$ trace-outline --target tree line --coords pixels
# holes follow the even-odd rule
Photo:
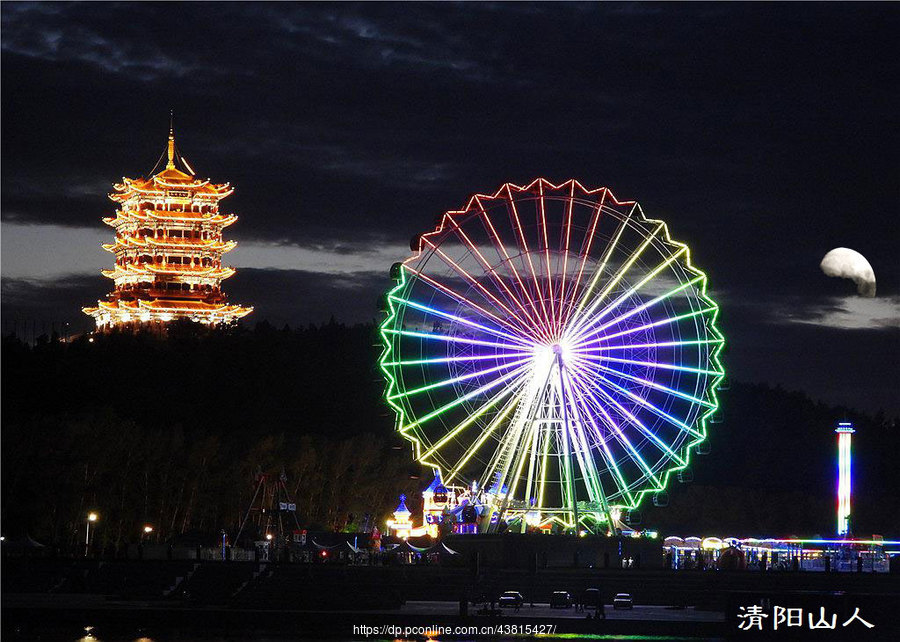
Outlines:
[[[110,545],[138,541],[145,523],[152,526],[154,539],[190,538],[213,541],[223,529],[234,535],[251,501],[257,472],[285,473],[303,528],[353,531],[367,513],[382,527],[402,492],[408,494],[413,512],[430,475],[413,463],[409,446],[393,429],[393,416],[382,400],[383,384],[377,366],[380,349],[375,326],[338,324],[278,329],[264,323],[209,332],[194,325],[172,326],[166,336],[126,333],[80,337],[68,343],[46,336],[29,346],[14,337],[4,337],[2,368],[2,522],[4,534],[27,534],[41,542],[67,547],[82,537],[87,511],[98,511],[97,536]],[[765,385],[734,383],[721,394],[721,423],[709,425],[711,454],[692,456],[693,484],[670,483],[668,507],[642,506],[643,526],[678,535],[761,536],[831,534],[834,527],[835,422],[848,419],[854,422],[854,523],[858,533],[900,534],[900,501],[895,493],[900,477],[893,460],[900,444],[896,418],[870,416],[810,400],[803,394]]]

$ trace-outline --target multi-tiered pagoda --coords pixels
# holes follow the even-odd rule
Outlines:
[[[99,329],[109,329],[121,325],[164,324],[179,318],[210,325],[228,323],[250,313],[252,308],[227,303],[221,282],[235,273],[234,268],[222,266],[222,254],[233,249],[237,243],[223,239],[223,230],[237,220],[236,215],[219,213],[219,201],[234,192],[229,183],[218,184],[198,179],[189,164],[176,153],[174,131],[170,128],[165,169],[146,179],[124,179],[108,197],[120,205],[114,217],[103,218],[104,222],[116,230],[115,242],[102,246],[116,256],[114,269],[101,272],[115,282],[114,291],[95,307],[82,309],[95,319]]]

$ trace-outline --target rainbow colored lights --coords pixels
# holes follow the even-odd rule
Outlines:
[[[487,529],[504,520],[519,530],[557,522],[568,528],[613,523],[618,515],[637,507],[645,494],[664,490],[671,474],[689,466],[691,453],[707,437],[707,424],[718,408],[716,390],[724,375],[719,356],[725,342],[716,325],[718,307],[707,293],[707,276],[692,264],[688,247],[671,239],[665,222],[646,218],[637,202],[617,200],[607,188],[587,189],[575,180],[556,185],[540,178],[525,186],[506,184],[493,194],[476,194],[462,210],[444,213],[436,229],[415,239],[412,256],[391,271],[397,283],[386,295],[387,316],[380,329],[385,350],[380,363],[387,382],[386,400],[396,413],[398,429],[412,444],[417,460],[440,471],[445,484],[477,482],[488,498],[481,517]]]
[[[851,445],[852,434],[856,431],[850,422],[841,422],[835,430],[838,435],[838,477],[837,500],[837,535],[846,536],[850,531],[851,487],[852,460]]]

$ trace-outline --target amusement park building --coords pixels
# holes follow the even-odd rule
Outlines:
[[[101,272],[114,281],[114,290],[94,307],[83,308],[84,312],[94,318],[99,329],[104,330],[119,326],[161,325],[174,320],[185,319],[208,325],[229,323],[250,313],[252,308],[227,303],[221,282],[235,273],[234,268],[222,266],[222,255],[235,247],[237,243],[223,239],[223,230],[237,220],[236,215],[219,213],[219,201],[234,192],[229,183],[217,184],[207,179],[198,179],[189,164],[176,153],[174,130],[170,128],[166,153],[168,162],[163,170],[146,178],[124,179],[108,197],[120,205],[114,216],[102,220],[115,229],[115,241],[102,247],[115,255],[115,268]]]
[[[889,572],[891,558],[900,553],[900,541],[886,540],[877,534],[870,539],[856,538],[826,539],[709,537],[687,537],[669,536],[664,539],[663,548],[667,567],[677,569],[729,568],[771,569],[817,571],[848,571]],[[733,557],[724,565],[723,553],[740,551],[739,561]]]

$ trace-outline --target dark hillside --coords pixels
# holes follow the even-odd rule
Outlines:
[[[167,340],[149,336],[116,335],[82,338],[68,345],[45,339],[32,348],[13,338],[4,338],[2,366],[2,513],[4,533],[27,532],[41,541],[73,542],[86,510],[97,509],[105,516],[97,534],[109,542],[133,540],[145,521],[157,526],[154,535],[163,539],[186,532],[216,533],[222,528],[234,528],[247,504],[256,470],[286,471],[303,519],[310,526],[331,529],[355,528],[366,512],[382,522],[402,492],[410,492],[413,511],[417,486],[428,482],[425,472],[418,481],[406,444],[394,434],[392,418],[381,400],[382,384],[376,364],[379,353],[374,326],[339,325],[277,330],[263,322],[254,328],[199,334],[192,328],[176,328]],[[900,535],[900,474],[895,464],[900,445],[897,420],[816,403],[801,393],[737,382],[721,393],[723,422],[710,426],[711,453],[692,457],[693,484],[671,483],[668,508],[643,504],[643,525],[682,535],[830,535],[834,529],[835,423],[846,418],[854,422],[854,526],[858,534]]]

